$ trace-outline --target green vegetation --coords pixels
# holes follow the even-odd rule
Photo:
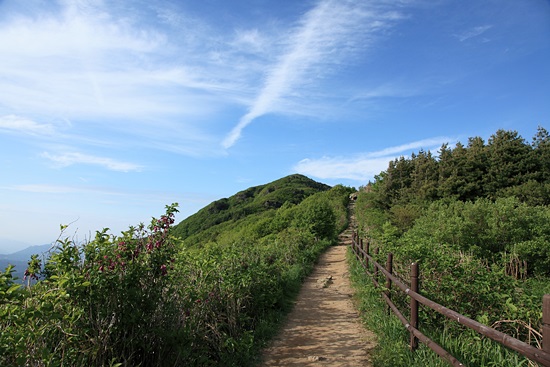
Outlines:
[[[95,238],[82,245],[62,236],[42,267],[37,256],[30,260],[26,276],[38,280],[34,286],[14,284],[10,267],[0,275],[0,366],[219,366],[242,366],[254,364],[260,347],[272,335],[304,278],[322,251],[334,242],[338,234],[346,225],[346,207],[350,189],[340,186],[331,188],[295,174],[265,186],[248,189],[224,201],[217,201],[173,228],[176,203],[167,207],[166,213],[146,226],[141,224],[117,236],[105,230],[97,232]]]
[[[430,152],[421,151],[409,158],[402,157],[391,162],[388,168],[360,191],[355,208],[362,236],[370,237],[380,250],[379,260],[382,264],[387,253],[393,252],[398,274],[408,274],[407,264],[418,261],[421,271],[421,293],[433,300],[465,315],[536,346],[540,343],[542,294],[550,293],[550,190],[550,139],[546,129],[540,128],[530,145],[514,131],[499,130],[485,143],[480,137],[470,138],[466,147],[459,143],[452,149],[443,144],[436,159]],[[466,330],[432,311],[421,308],[421,330],[440,343],[464,363],[471,366],[502,365],[501,357],[510,360],[511,367],[527,361]],[[389,363],[389,351],[381,351],[380,358],[394,366],[433,365],[424,361],[412,363],[411,357]],[[374,329],[404,347],[408,337],[406,332],[386,331],[381,327]],[[407,301],[397,292],[392,296],[404,311]]]
[[[310,195],[323,191],[329,190],[330,187],[312,180],[302,175],[295,174],[283,178],[268,184],[249,188],[240,192],[228,198],[223,198],[212,203],[180,223],[174,229],[174,235],[184,239],[197,234],[214,226],[227,222],[231,223],[250,216],[254,214],[262,213],[271,209],[277,209],[286,203],[293,204],[297,204]]]
[[[93,239],[81,245],[62,235],[45,261],[33,255],[25,272],[27,285],[15,284],[10,266],[0,276],[0,365],[5,366],[162,366],[253,366],[260,347],[274,332],[301,283],[321,253],[347,225],[347,205],[352,189],[341,186],[329,187],[299,175],[292,175],[266,185],[253,187],[213,203],[174,227],[175,204],[166,207],[166,213],[146,226],[141,224],[117,236],[100,230]],[[470,138],[466,147],[459,143],[452,149],[443,144],[437,158],[425,151],[390,162],[389,167],[359,192],[355,212],[362,238],[368,236],[381,251],[377,258],[382,264],[387,253],[393,251],[396,273],[408,274],[407,264],[418,261],[421,271],[421,293],[439,303],[533,345],[540,343],[542,294],[550,293],[550,136],[541,127],[530,145],[515,132],[498,130],[486,143],[480,138]],[[397,319],[388,315],[379,297],[380,290],[374,289],[355,263],[350,273],[359,291],[359,305],[365,312],[369,327],[379,334],[380,344],[373,359],[378,366],[440,366],[445,364],[424,345],[415,353],[407,351],[408,334]],[[420,329],[468,366],[527,366],[527,360],[421,306]],[[396,291],[391,298],[405,311],[407,300]]]
[[[433,352],[425,345],[421,343],[416,351],[412,352],[409,348],[409,333],[393,313],[388,313],[387,309],[380,296],[380,289],[375,288],[370,278],[365,274],[364,270],[349,251],[349,260],[351,264],[350,277],[356,292],[357,305],[364,317],[366,325],[369,329],[375,331],[378,337],[378,344],[373,354],[373,365],[384,367],[390,366],[417,367],[445,367],[449,364]],[[462,327],[459,333],[456,329],[451,333],[449,329],[432,327],[428,336],[448,351],[466,366],[492,366],[507,367],[528,366],[528,361],[524,358],[488,338],[481,338],[472,331]],[[426,334],[426,321],[422,320],[421,330]]]

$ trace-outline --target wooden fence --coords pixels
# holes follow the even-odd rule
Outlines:
[[[385,266],[379,265],[370,254],[370,243],[359,238],[358,234],[354,233],[351,246],[356,257],[361,263],[366,272],[372,279],[374,284],[378,286],[379,273],[383,274],[385,281],[385,289],[382,295],[389,307],[396,315],[410,333],[410,350],[416,350],[419,341],[423,343],[453,366],[464,366],[461,362],[419,330],[418,319],[418,309],[421,304],[493,340],[544,366],[550,366],[550,293],[543,296],[543,304],[542,350],[473,320],[441,305],[419,294],[419,266],[415,263],[411,264],[410,271],[410,286],[408,286],[395,276],[393,272],[393,255],[389,252]],[[393,285],[410,297],[410,316],[408,320],[392,301],[390,291]],[[378,248],[374,248],[373,253],[378,255]]]

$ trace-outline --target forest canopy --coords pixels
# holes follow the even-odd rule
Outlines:
[[[520,136],[517,131],[499,130],[486,141],[479,137],[470,137],[466,145],[458,141],[453,148],[446,144],[442,145],[436,156],[429,151],[420,150],[409,158],[401,157],[390,162],[388,168],[375,177],[374,183],[368,183],[367,188],[376,190],[378,206],[385,208],[412,203],[425,203],[444,198],[454,198],[462,201],[475,200],[482,197],[493,199],[500,197],[515,196],[521,201],[533,205],[546,205],[550,203],[550,138],[547,129],[540,127],[530,143]]]

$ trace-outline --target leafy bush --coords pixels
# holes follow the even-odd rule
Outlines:
[[[416,351],[412,352],[409,347],[409,333],[392,313],[388,313],[384,302],[381,302],[380,288],[376,288],[359,263],[350,252],[350,277],[356,292],[357,305],[361,311],[364,321],[369,329],[377,333],[378,345],[372,352],[373,366],[434,367],[448,366],[448,363],[432,351],[425,345],[421,343]],[[440,324],[435,327],[426,326],[427,320],[423,314],[420,322],[421,330],[465,365],[472,366],[493,366],[512,367],[528,365],[527,359],[487,338],[481,338],[470,330],[454,325],[444,326]]]
[[[421,293],[447,307],[534,344],[536,339],[532,331],[541,328],[541,284],[547,284],[550,273],[550,209],[547,204],[548,171],[544,160],[550,155],[548,134],[541,134],[539,140],[530,147],[514,132],[498,131],[489,141],[487,146],[480,138],[470,138],[468,148],[459,143],[453,151],[444,145],[437,160],[422,152],[409,159],[401,158],[390,163],[387,171],[376,176],[376,180],[361,190],[357,199],[356,216],[362,234],[370,238],[372,245],[380,248],[380,260],[389,252],[393,253],[397,270],[404,274],[409,271],[402,266],[418,261],[421,271]],[[423,312],[422,321],[427,330],[436,334],[438,329],[444,328],[450,337],[458,337],[462,332],[457,325],[432,312]],[[439,171],[437,196],[432,195],[430,180],[435,180],[434,167]],[[395,300],[406,306],[405,300],[396,296]],[[422,173],[419,166],[429,171]]]
[[[173,285],[170,281],[169,273],[176,250],[175,243],[168,233],[177,207],[173,204],[160,219],[153,219],[149,227],[140,226],[129,230],[118,237],[109,235],[106,230],[97,233],[95,239],[81,246],[69,239],[58,240],[57,245],[46,261],[43,280],[34,285],[18,290],[18,302],[9,304],[12,323],[2,321],[2,338],[11,334],[11,349],[1,357],[2,365],[19,365],[24,363],[32,365],[105,365],[115,360],[131,363],[153,364],[172,344],[171,339],[173,304],[169,296]],[[36,277],[36,265],[32,258],[26,273]],[[0,307],[4,309],[9,305],[3,302]]]
[[[545,275],[548,269],[543,266],[548,260],[546,249],[550,246],[547,239],[550,234],[550,227],[547,223],[550,217],[550,210],[546,207],[533,207],[520,202],[514,197],[498,199],[494,202],[484,199],[480,199],[475,202],[447,201],[441,201],[435,202],[425,211],[423,216],[417,219],[414,226],[404,234],[403,239],[409,243],[417,243],[428,248],[443,244],[452,245],[456,250],[471,254],[477,258],[490,263],[497,263],[502,259],[501,252],[514,253],[518,255],[520,260],[527,261],[530,274]]]
[[[330,244],[345,212],[349,189],[339,187],[316,195],[297,204],[288,203],[280,207],[210,227],[182,241],[173,235],[172,227],[177,204],[167,206],[166,213],[146,226],[141,224],[117,236],[103,230],[87,243],[79,244],[68,238],[60,239],[46,260],[43,272],[38,257],[31,258],[26,276],[40,279],[33,285],[22,287],[13,283],[11,267],[0,276],[0,366],[30,365],[35,366],[102,366],[106,365],[143,366],[238,366],[251,365],[263,341],[270,335],[320,253]],[[201,240],[189,246],[185,244],[192,238]],[[225,212],[223,203],[211,206]],[[255,196],[246,194],[240,200],[248,200]],[[265,192],[266,197],[277,191]]]

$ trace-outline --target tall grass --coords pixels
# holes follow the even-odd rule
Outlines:
[[[419,348],[413,353],[409,348],[409,333],[393,313],[388,313],[385,303],[381,296],[381,290],[376,288],[360,264],[355,258],[353,252],[348,250],[348,260],[350,268],[350,279],[355,292],[356,303],[366,327],[377,335],[378,345],[373,351],[372,360],[375,367],[441,367],[450,365],[421,342]],[[446,328],[435,325],[420,325],[421,331],[453,355],[466,366],[475,367],[495,366],[504,367],[537,366],[537,364],[491,340],[481,336],[473,331],[466,328],[457,336],[455,332],[451,334]]]

